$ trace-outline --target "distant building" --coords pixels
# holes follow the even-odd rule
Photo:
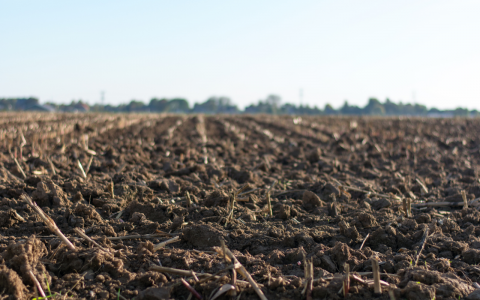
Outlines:
[[[55,108],[51,106],[46,104],[42,105],[41,104],[37,104],[32,106],[27,109],[27,111],[33,111],[50,112],[55,112],[56,110]]]
[[[81,102],[77,103],[73,103],[69,105],[63,106],[61,110],[64,112],[86,112],[90,111],[90,109],[89,105]]]

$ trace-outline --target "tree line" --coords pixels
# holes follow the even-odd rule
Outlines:
[[[150,100],[148,104],[138,100],[133,100],[126,104],[112,105],[95,104],[90,106],[81,100],[74,100],[69,104],[46,103],[42,106],[36,98],[0,98],[0,111],[19,110],[72,111],[82,111],[128,113],[164,112],[170,113],[238,114],[242,113],[255,114],[281,114],[304,115],[365,115],[388,116],[406,115],[415,116],[433,116],[456,117],[479,116],[479,111],[460,108],[449,110],[441,110],[434,108],[429,109],[424,105],[399,102],[395,103],[388,99],[382,102],[375,98],[370,98],[364,107],[350,105],[346,100],[340,108],[336,109],[330,104],[326,104],[322,109],[316,106],[302,105],[297,105],[289,103],[282,103],[280,96],[270,95],[254,104],[250,104],[243,111],[227,97],[212,97],[201,103],[195,103],[192,107],[185,98],[162,99],[154,98]]]

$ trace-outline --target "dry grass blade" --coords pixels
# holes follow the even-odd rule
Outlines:
[[[173,238],[160,243],[154,246],[154,251],[156,251],[162,248],[171,243],[173,243],[177,242],[180,238],[181,237],[177,236]]]
[[[227,292],[235,290],[235,286],[234,286],[230,284],[224,284],[213,296],[210,300],[214,300],[221,296],[223,294]]]
[[[362,250],[365,244],[365,243],[369,236],[369,232],[366,237],[364,239],[359,249],[360,250]]]
[[[426,228],[424,234],[423,233],[423,238],[421,246],[416,256],[415,261],[415,266],[417,266],[418,261],[422,251],[423,251],[426,242],[428,237],[428,228]]]
[[[271,218],[273,215],[272,207],[271,202],[270,192],[271,191],[267,192],[267,197],[268,213]]]
[[[267,300],[267,299],[261,290],[256,282],[251,276],[249,273],[228,248],[225,248],[226,254],[226,255],[229,259],[233,261],[235,268],[251,285],[259,297],[263,300]],[[221,248],[216,247],[217,252],[222,252]]]
[[[160,266],[151,266],[149,269],[153,271],[155,271],[163,273],[167,273],[181,276],[192,277],[194,276],[194,272],[191,270],[185,270],[172,268]],[[212,276],[211,274],[205,273],[199,273],[198,276]]]
[[[93,155],[91,156],[90,157],[89,161],[85,170],[85,173],[88,174],[89,170],[90,170],[93,159]]]
[[[430,202],[426,203],[420,203],[412,204],[413,207],[452,207],[465,206],[465,203],[463,202]]]
[[[351,278],[352,278],[361,283],[368,286],[374,285],[374,280],[365,280],[358,276],[359,275],[353,274],[352,273]],[[379,280],[380,284],[384,286],[390,286],[390,284],[382,280]],[[385,273],[381,273],[379,274],[383,274]]]
[[[48,228],[55,234],[66,244],[69,249],[73,250],[77,249],[75,247],[63,234],[52,219],[44,213],[42,209],[35,203],[32,200],[28,195],[24,194],[20,197],[25,201],[31,206],[40,217]]]
[[[416,178],[416,182],[420,185],[425,194],[427,194],[429,192],[428,189],[419,178]]]
[[[362,190],[358,188],[347,186],[341,186],[344,188],[348,190],[350,190],[358,192],[365,193],[365,194],[379,197],[383,198],[392,199],[399,201],[402,200],[401,198],[395,195],[391,194],[385,194],[377,193],[369,191]]]
[[[87,240],[96,246],[100,249],[106,252],[110,252],[110,251],[104,248],[92,239],[85,234],[82,230],[78,228],[74,228],[74,231],[80,236],[86,240]]]
[[[78,167],[80,170],[83,178],[86,179],[87,177],[83,167],[80,161],[80,160],[77,159],[77,163]]]
[[[53,175],[56,175],[56,170],[54,165],[50,158],[47,158],[48,161]]]
[[[267,191],[267,193],[271,192],[273,188],[274,188],[278,181],[277,178],[272,184]]]
[[[139,238],[139,239],[143,239],[156,238],[164,236],[164,234],[160,234],[154,233],[156,234],[137,235],[120,236],[114,237],[108,237],[106,238],[112,241],[115,240],[136,239]]]
[[[23,169],[16,158],[14,156],[14,161],[19,171],[19,173],[20,171],[24,179],[28,178],[27,177]]]
[[[189,193],[187,190],[186,194],[187,202],[187,208],[190,208],[192,204],[191,198]]]
[[[199,279],[199,283],[202,283],[208,281],[212,279],[216,279],[220,277],[216,276],[222,273],[226,272],[230,270],[234,270],[234,266],[232,264],[224,269],[220,270],[213,274],[200,280]]]
[[[235,197],[236,197],[246,190],[249,186],[248,183],[244,185],[240,188],[240,189],[235,192]]]
[[[237,196],[241,196],[251,193],[260,189],[261,188],[257,188],[247,191],[242,192],[237,195]]]

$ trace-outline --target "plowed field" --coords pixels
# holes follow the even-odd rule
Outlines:
[[[264,116],[252,116],[59,114],[0,113],[0,299],[38,299],[43,294],[51,299],[145,299],[280,299],[480,299],[480,237],[480,185],[478,173],[480,164],[480,119],[372,118]],[[70,242],[62,241],[51,229],[56,226]],[[43,211],[47,222],[42,221],[38,208]]]

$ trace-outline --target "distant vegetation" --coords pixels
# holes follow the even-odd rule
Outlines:
[[[452,110],[441,110],[434,108],[427,109],[425,105],[396,103],[386,99],[383,103],[375,98],[370,98],[367,105],[363,107],[349,105],[347,101],[338,109],[333,108],[329,103],[323,109],[306,105],[299,106],[288,103],[282,103],[281,98],[275,95],[270,95],[256,104],[249,105],[242,111],[227,97],[212,97],[201,103],[195,103],[192,108],[186,99],[179,98],[169,99],[152,98],[148,104],[138,100],[133,100],[127,104],[121,104],[117,106],[96,104],[91,107],[81,100],[73,101],[69,104],[60,104],[50,103],[40,104],[39,100],[35,98],[0,98],[0,111],[26,111],[30,110],[41,111],[84,112],[121,112],[125,113],[134,112],[138,113],[147,112],[194,113],[217,114],[215,113],[234,114],[248,113],[253,114],[281,114],[304,115],[364,115],[391,116],[406,115],[411,116],[458,117],[479,116],[479,111],[460,108]]]

